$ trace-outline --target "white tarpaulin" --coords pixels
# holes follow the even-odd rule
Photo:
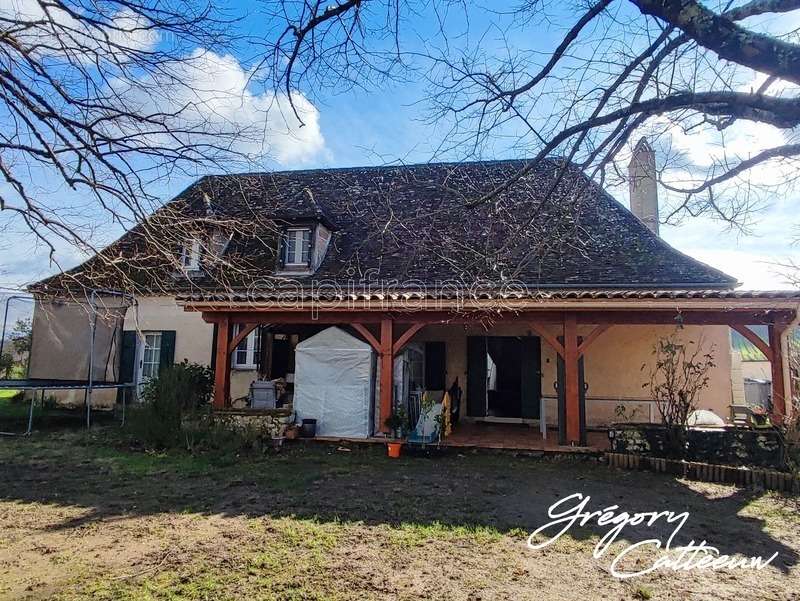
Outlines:
[[[372,347],[336,327],[331,327],[298,344],[295,351],[294,407],[298,420],[311,418],[317,420],[317,435],[354,438],[366,438],[372,434],[371,424],[374,392],[373,382],[374,362]]]

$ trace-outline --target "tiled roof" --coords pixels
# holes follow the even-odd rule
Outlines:
[[[212,176],[200,180],[171,202],[188,213],[205,211],[210,205],[214,214],[256,224],[268,219],[279,225],[289,220],[317,219],[328,223],[334,234],[328,251],[316,274],[298,279],[300,288],[309,288],[316,282],[398,281],[402,289],[408,281],[422,282],[426,287],[445,282],[462,289],[480,282],[480,289],[498,289],[513,281],[542,294],[575,297],[580,294],[621,295],[652,289],[645,294],[708,294],[707,290],[732,289],[737,280],[676,250],[648,230],[635,216],[574,166],[550,159],[491,201],[472,207],[468,205],[513,176],[525,165],[525,161],[507,161],[315,170]],[[234,239],[227,252],[245,257],[252,268],[248,274],[229,278],[225,289],[257,290],[276,268],[277,227],[272,233]],[[144,244],[133,230],[109,248],[109,252],[129,259],[128,272],[144,271],[155,279],[157,270],[151,265],[138,265],[134,258]],[[221,289],[218,278],[202,277],[171,283],[176,292],[201,294]],[[73,272],[99,267],[88,262]],[[116,288],[112,274],[104,285]],[[160,274],[159,283],[169,279]],[[274,289],[274,279],[266,288]]]
[[[299,291],[296,296],[287,295],[288,289],[277,288],[271,291],[246,290],[226,292],[198,291],[179,295],[179,300],[189,302],[263,302],[286,301],[296,298],[303,301],[320,300],[326,301],[437,300],[495,300],[499,301],[521,299],[543,301],[582,300],[616,300],[637,299],[670,300],[711,299],[728,300],[787,300],[800,302],[800,291],[781,290],[777,291],[756,291],[715,289],[697,290],[657,289],[602,289],[598,290],[576,289],[532,289],[528,288],[503,291],[484,289],[470,291],[449,289],[435,290],[401,290],[397,289],[384,291],[366,290],[337,290],[331,287]]]

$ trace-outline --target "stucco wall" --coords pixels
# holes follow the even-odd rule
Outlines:
[[[600,425],[620,420],[615,413],[616,406],[622,404],[633,421],[647,421],[652,416],[658,421],[657,411],[650,406],[647,390],[642,388],[654,363],[652,349],[659,336],[669,335],[675,328],[671,326],[614,326],[597,339],[585,354],[585,380],[589,387],[587,394],[587,424]],[[711,410],[725,419],[728,415],[732,397],[731,358],[728,327],[724,326],[686,326],[681,335],[685,341],[696,341],[702,337],[706,349],[714,344],[716,366],[712,372],[709,387],[701,393],[699,407]],[[500,325],[487,330],[479,327],[443,326],[426,326],[414,337],[414,341],[439,340],[447,343],[447,377],[448,387],[457,376],[466,400],[467,377],[466,339],[468,335],[511,336],[536,334],[523,326],[515,325]],[[546,401],[546,416],[549,424],[557,423],[555,388],[557,363],[555,351],[542,341],[542,394]],[[579,335],[588,335],[592,327],[579,328]],[[555,326],[550,331],[555,335],[560,335],[559,328]],[[461,406],[462,414],[466,417],[466,401]]]
[[[771,364],[767,361],[741,361],[741,370],[742,378],[748,378],[772,381]]]
[[[110,320],[99,319],[96,341],[95,364],[95,378],[116,381],[119,367],[119,346],[123,330],[146,331],[176,330],[175,362],[184,360],[209,365],[211,360],[213,333],[213,326],[203,321],[200,313],[183,311],[171,297],[140,297],[136,305],[126,310],[123,327],[115,330]],[[30,374],[31,378],[85,379],[88,371],[89,314],[86,307],[72,303],[38,303],[34,311]],[[232,369],[231,390],[233,398],[248,395],[250,382],[257,376],[255,370]],[[55,397],[59,403],[68,406],[84,404],[84,390],[47,391],[47,396]],[[116,400],[116,390],[96,390],[93,394],[93,405],[97,407],[112,407]]]
[[[176,304],[173,297],[148,297],[139,299],[138,306],[129,310],[125,320],[125,330],[150,331],[175,330],[175,361],[179,362],[185,359],[191,362],[210,365],[212,355],[213,325],[203,321],[201,314],[196,312],[187,312]],[[256,377],[256,370],[241,370],[233,368],[231,375],[231,395],[234,399],[248,394],[250,384]]]
[[[600,425],[620,420],[614,412],[621,403],[634,421],[647,421],[651,416],[658,417],[648,400],[647,390],[641,388],[653,363],[652,349],[658,337],[667,335],[674,330],[672,326],[614,326],[595,341],[585,356],[585,378],[589,388],[587,395],[587,420],[590,425]],[[176,330],[175,360],[210,364],[212,351],[213,327],[203,321],[199,313],[182,311],[171,297],[139,298],[137,306],[129,309],[124,319],[124,330]],[[701,395],[699,407],[713,411],[724,418],[728,417],[732,394],[732,367],[728,328],[724,326],[688,326],[681,332],[685,340],[696,341],[702,336],[707,346],[714,345],[717,366],[712,373],[710,385]],[[499,336],[536,335],[522,325],[505,324],[490,328],[438,325],[426,326],[414,337],[414,341],[438,340],[447,344],[447,382],[449,386],[457,376],[466,395],[467,379],[466,339],[468,335],[494,335]],[[52,377],[43,366],[55,364],[48,340],[58,331],[70,331],[69,336],[59,334],[56,339],[69,342],[69,352],[78,357],[84,352],[87,334],[85,317],[62,313],[55,324],[34,320],[34,351],[31,363],[33,376],[38,372],[40,377]],[[555,424],[557,415],[554,385],[556,378],[556,353],[542,341],[542,394],[546,401],[546,415],[548,423]],[[245,396],[255,375],[254,371],[233,369],[231,379],[232,398]],[[113,403],[113,392],[97,395]],[[579,334],[586,335],[592,327],[580,328]],[[76,360],[69,364],[80,371],[80,361]],[[555,336],[561,333],[556,325],[550,329]],[[466,396],[461,410],[466,416]]]
[[[32,336],[29,369],[29,377],[37,379],[75,380],[84,382],[88,379],[90,354],[90,326],[94,313],[89,303],[74,301],[66,302],[37,300],[34,309],[32,324]],[[96,313],[93,372],[93,381],[117,381],[119,361],[118,355],[122,332],[120,316],[126,312],[119,299],[97,299],[95,309]],[[48,397],[54,397],[64,405],[84,404],[85,391],[79,390],[54,390],[45,392]],[[95,390],[92,398],[94,406],[103,407],[112,405],[116,397],[116,390]]]

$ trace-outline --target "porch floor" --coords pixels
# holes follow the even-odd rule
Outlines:
[[[460,422],[453,430],[452,434],[442,441],[441,446],[455,448],[495,449],[529,451],[541,451],[557,453],[588,454],[601,453],[610,449],[606,432],[587,432],[587,446],[563,446],[558,444],[558,431],[553,429],[548,430],[547,439],[543,440],[537,425],[476,422]],[[379,436],[363,439],[318,436],[313,439],[300,439],[309,441],[367,443],[386,444],[386,438]]]
[[[563,446],[558,444],[558,431],[550,428],[547,433],[547,438],[543,440],[537,425],[478,422],[460,422],[443,442],[444,446],[501,449],[536,450],[566,452],[584,452],[589,453],[602,452],[609,449],[609,442],[605,432],[587,431],[587,446],[583,447]]]

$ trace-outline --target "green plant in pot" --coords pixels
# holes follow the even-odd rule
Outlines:
[[[384,422],[385,426],[389,429],[394,438],[403,438],[403,433],[404,417],[400,412],[394,411]]]

